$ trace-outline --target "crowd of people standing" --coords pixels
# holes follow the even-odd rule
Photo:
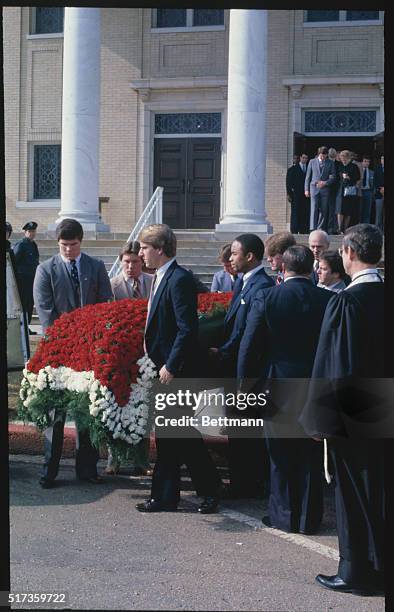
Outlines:
[[[110,282],[103,263],[81,252],[83,228],[76,220],[64,219],[56,229],[59,253],[37,267],[33,287],[34,301],[43,331],[62,314],[80,306],[129,297],[149,299],[144,341],[145,351],[157,368],[159,382],[174,391],[184,379],[206,377],[206,364],[239,392],[273,389],[274,411],[265,415],[264,427],[253,427],[243,437],[237,428],[227,430],[230,485],[224,487],[199,431],[189,428],[187,437],[173,437],[168,429],[156,434],[157,459],[153,470],[151,495],[136,508],[145,513],[176,511],[180,500],[180,467],[186,464],[196,491],[203,499],[197,511],[206,515],[217,511],[222,498],[268,497],[268,514],[262,518],[264,524],[287,532],[313,534],[319,530],[323,515],[323,457],[321,441],[328,437],[334,472],[340,558],[337,575],[317,575],[318,584],[335,591],[377,593],[383,590],[384,493],[383,484],[383,448],[377,439],[367,443],[349,438],[348,402],[337,395],[335,381],[383,376],[383,325],[373,326],[373,321],[383,321],[383,283],[377,269],[382,253],[383,234],[375,224],[356,224],[345,231],[339,252],[329,250],[329,234],[319,227],[310,233],[309,246],[298,244],[292,232],[280,232],[263,241],[255,234],[241,234],[220,251],[223,273],[215,277],[212,290],[234,292],[223,325],[223,344],[211,347],[205,357],[198,347],[197,286],[192,274],[176,262],[176,235],[167,225],[148,226],[142,231],[138,242],[126,245],[120,253],[122,272]],[[52,426],[45,432],[45,456],[40,485],[47,490],[55,486],[63,444],[64,415],[54,415]],[[76,477],[96,485],[103,481],[97,472],[98,453],[90,441],[88,431],[77,431]],[[320,377],[332,384],[328,391],[329,418],[312,381]],[[325,212],[324,197],[316,200],[320,217]],[[243,415],[252,417],[257,414],[254,406],[248,406]],[[268,275],[264,269],[264,254],[274,274]],[[143,465],[137,466],[146,474],[147,456]],[[142,267],[155,271],[153,276],[143,272]]]
[[[286,179],[287,196],[291,206],[290,229],[292,233],[306,234],[315,229],[322,229],[330,234],[343,234],[348,227],[360,223],[375,223],[383,232],[384,214],[384,156],[380,156],[380,162],[373,171],[371,165],[372,161],[370,155],[363,155],[360,162],[357,154],[348,150],[337,151],[333,148],[322,146],[318,148],[316,157],[310,159],[306,153],[294,157],[292,166],[287,170]]]

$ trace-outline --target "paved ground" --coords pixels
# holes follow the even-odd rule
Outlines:
[[[330,610],[359,612],[384,610],[384,598],[369,598],[343,594],[334,594],[317,586],[314,582],[315,573],[335,574],[337,550],[331,492],[327,492],[327,509],[321,534],[313,537],[286,534],[262,527],[260,520],[266,502],[254,501],[225,503],[217,515],[199,516],[196,512],[197,498],[186,490],[178,513],[140,514],[134,507],[136,502],[143,500],[149,491],[149,479],[131,478],[125,475],[109,479],[101,486],[87,485],[74,481],[73,460],[63,460],[58,487],[52,490],[42,490],[38,484],[40,457],[12,456],[10,462],[11,490],[11,571],[13,591],[34,592],[68,592],[70,609],[183,610],[217,610],[306,611],[317,612]],[[185,479],[185,489],[190,487]]]

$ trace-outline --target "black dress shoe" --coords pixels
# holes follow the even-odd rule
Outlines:
[[[91,476],[93,477],[83,478],[79,478],[79,480],[84,482],[88,482],[92,484],[102,484],[105,482],[103,478],[99,476]]]
[[[202,503],[198,508],[198,512],[202,514],[210,514],[215,513],[217,512],[220,499],[219,497],[208,496],[206,497],[205,497]]]
[[[267,515],[262,517],[262,522],[266,527],[273,528],[273,526],[270,517]]]
[[[351,593],[358,595],[383,595],[383,590],[377,586],[373,585],[357,585],[345,582],[339,575],[329,576],[318,574],[315,579],[318,584],[333,591]]]
[[[41,477],[39,481],[40,486],[45,489],[50,489],[55,487],[55,482],[54,480],[43,477]]]
[[[136,509],[141,512],[151,513],[156,512],[172,512],[177,510],[177,505],[164,505],[153,499],[151,499],[144,502],[136,504]]]

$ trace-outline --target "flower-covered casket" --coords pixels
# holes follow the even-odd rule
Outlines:
[[[55,411],[65,414],[74,419],[80,429],[89,429],[92,442],[97,447],[106,444],[111,447],[113,454],[122,460],[138,454],[138,444],[150,431],[149,391],[157,374],[154,364],[144,355],[143,340],[147,309],[147,300],[124,299],[119,301],[86,306],[64,314],[48,328],[34,355],[26,364],[20,390],[19,415],[24,421],[34,422],[41,431],[52,423]],[[203,347],[216,346],[220,343],[224,317],[232,294],[205,293],[198,296],[199,327],[200,341]]]

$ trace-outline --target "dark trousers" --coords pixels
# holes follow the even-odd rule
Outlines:
[[[325,189],[320,191],[312,197],[314,201],[315,206],[314,217],[314,225],[313,229],[320,229],[328,232],[328,227],[330,215],[330,204],[332,204],[332,199],[330,196],[330,189]]]
[[[270,425],[265,424],[268,451],[270,458],[270,492],[268,509],[271,522],[273,526],[287,532],[314,533],[320,525],[323,514],[323,449],[321,444],[309,439],[270,437],[273,433]]]
[[[33,295],[33,291],[34,275],[33,277],[22,274],[18,274],[18,284],[22,306],[27,318],[28,324],[31,322],[34,304]]]
[[[372,190],[362,190],[360,212],[360,223],[371,223],[372,196],[373,194]]]
[[[268,490],[269,476],[269,457],[264,438],[262,432],[256,433],[254,437],[240,437],[237,431],[229,428],[227,432],[228,434],[228,455],[229,473],[231,489],[237,494],[244,497],[259,495],[263,494],[265,490]]]
[[[215,496],[218,492],[221,482],[218,472],[199,432],[193,428],[189,428],[184,437],[174,438],[167,437],[166,433],[170,435],[169,431],[160,430],[160,435],[156,435],[156,443],[157,457],[152,478],[151,497],[164,505],[177,506],[180,499],[180,467],[185,464],[189,472],[193,486],[198,496]]]
[[[303,195],[298,194],[293,196],[291,204],[290,229],[291,233],[298,233],[305,234],[309,233],[310,204],[310,200]]]
[[[340,559],[338,573],[345,581],[364,586],[378,584],[383,580],[384,560],[385,507],[384,490],[384,443],[379,440],[353,440],[336,438],[328,441],[335,471],[335,493],[337,525]]]
[[[60,414],[55,413],[53,426],[46,429],[44,433],[44,463],[42,472],[42,476],[50,480],[54,480],[58,474],[63,445],[64,433],[65,416]],[[75,466],[76,474],[79,479],[85,479],[97,476],[97,464],[99,457],[98,451],[92,446],[88,430],[79,431],[76,429],[76,461]]]

